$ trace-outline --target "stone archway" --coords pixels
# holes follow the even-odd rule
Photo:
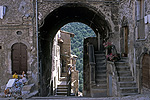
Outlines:
[[[92,28],[96,35],[100,34],[100,38],[103,39],[107,36],[107,33],[111,31],[111,29],[110,25],[106,19],[105,21],[105,16],[99,11],[98,10],[85,4],[75,3],[68,3],[70,4],[66,4],[56,9],[48,15],[45,19],[43,23],[44,23],[42,27],[40,27],[40,35],[39,39],[40,45],[39,52],[40,50],[40,58],[39,56],[40,62],[40,92],[41,96],[46,96],[50,91],[50,86],[49,88],[51,74],[52,56],[52,49],[53,39],[58,30],[64,25],[71,22],[81,22],[87,25],[91,28]]]

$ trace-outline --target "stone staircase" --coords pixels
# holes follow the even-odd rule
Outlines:
[[[132,75],[132,71],[131,73],[130,68],[128,65],[128,58],[127,57],[123,57],[120,61],[115,62],[116,70],[117,68],[118,78],[118,83],[120,90],[120,96],[123,96],[134,95],[138,94],[138,89],[136,85],[136,81],[135,83],[134,78]]]
[[[61,76],[59,80],[61,83],[62,84],[57,85],[56,96],[67,96],[68,92],[67,78],[67,73],[61,73]]]
[[[96,84],[92,86],[92,97],[106,97],[107,95],[107,83],[106,68],[106,63],[105,54],[106,53],[102,52],[95,51],[95,60],[96,64],[95,69],[96,67],[95,71],[96,75],[95,73],[95,78]]]
[[[22,92],[23,99],[24,98],[25,98],[29,96],[29,94],[33,93],[31,92],[36,92],[34,90],[35,84],[31,84],[27,85],[24,85],[21,92]],[[38,91],[37,90],[37,92],[38,92]]]
[[[67,96],[68,91],[67,93],[68,89],[68,85],[58,85],[57,88],[57,93],[56,91],[57,96]]]

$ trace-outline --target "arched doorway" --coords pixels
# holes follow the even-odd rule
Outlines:
[[[27,70],[27,46],[25,44],[21,43],[17,43],[13,45],[11,49],[11,54],[12,52],[11,56],[12,54],[11,58],[12,56],[11,60],[12,58],[12,73],[17,72],[17,74],[21,74],[23,70],[24,71],[26,72]]]
[[[142,86],[146,88],[150,89],[150,56],[147,54],[146,53],[143,57],[142,64]]]
[[[40,49],[39,47],[40,53],[40,58],[39,56],[40,64],[40,92],[41,96],[48,96],[46,95],[50,92],[49,81],[50,83],[52,60],[52,53],[53,39],[59,29],[66,24],[72,22],[80,22],[85,24],[89,26],[95,33],[98,38],[98,34],[99,35],[99,39],[102,40],[106,38],[111,30],[111,27],[107,20],[105,20],[105,15],[96,9],[85,4],[75,3],[68,3],[56,9],[52,12],[45,18],[43,23],[44,23],[40,28],[40,35],[39,39]],[[102,42],[104,41],[101,41],[100,45],[104,44]],[[87,87],[89,87],[88,85]]]

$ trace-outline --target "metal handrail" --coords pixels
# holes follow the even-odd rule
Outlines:
[[[68,89],[67,96],[70,96],[71,92],[71,68],[69,66],[67,74],[67,81]]]

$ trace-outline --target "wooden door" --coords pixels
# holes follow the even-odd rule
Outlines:
[[[145,88],[146,87],[150,89],[150,56],[147,54],[145,54],[142,61],[142,84]]]
[[[23,70],[24,71],[26,72],[27,70],[27,46],[25,44],[19,43],[17,43],[13,45],[12,48],[12,72],[14,73],[16,70],[17,74],[21,74]]]
[[[128,26],[124,27],[124,56],[127,57],[128,53],[128,27],[126,27]]]

